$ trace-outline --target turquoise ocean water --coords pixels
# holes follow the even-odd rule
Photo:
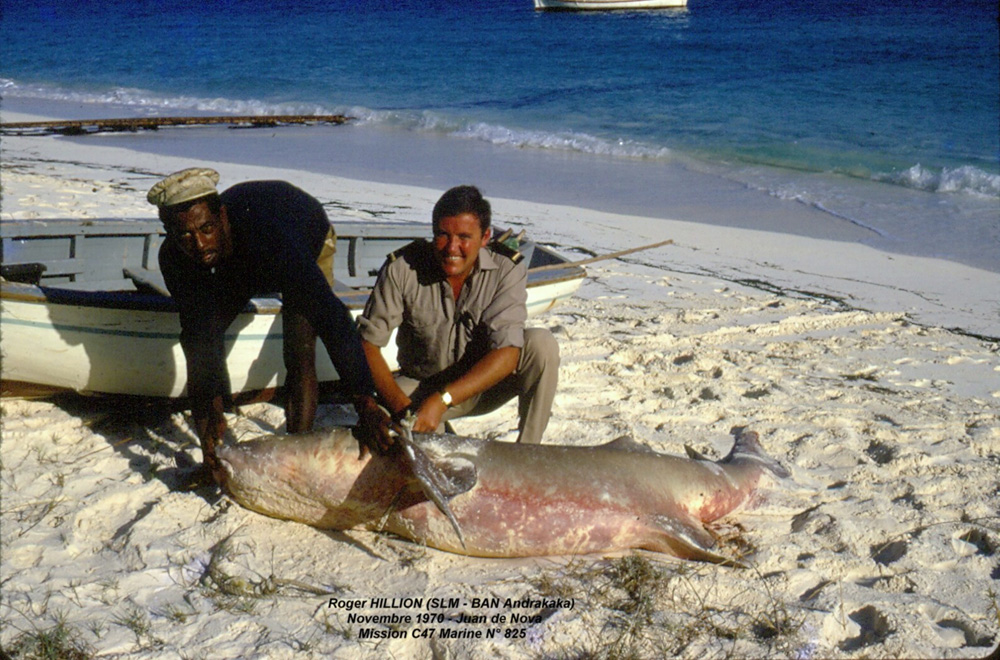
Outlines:
[[[355,154],[324,158],[321,142],[297,154],[274,153],[275,164],[312,169],[352,167],[359,176],[446,186],[449,151],[502,164],[493,193],[655,215],[683,196],[662,173],[683,171],[758,194],[799,204],[858,231],[859,240],[887,249],[942,257],[1000,270],[1000,75],[997,4],[992,0],[689,0],[688,9],[637,12],[547,13],[533,11],[530,0],[258,1],[229,2],[90,0],[59,2],[3,2],[0,18],[0,91],[5,101],[56,102],[97,109],[89,115],[346,113],[358,119],[344,130],[392,141],[403,154],[378,163],[363,141],[352,142]],[[476,181],[491,192],[488,169]],[[689,207],[712,205],[710,200],[687,200]],[[751,216],[733,224],[756,226]],[[441,181],[425,176],[439,167]]]

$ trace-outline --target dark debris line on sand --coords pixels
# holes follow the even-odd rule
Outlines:
[[[282,115],[258,116],[152,117],[18,122],[0,123],[0,133],[13,134],[40,134],[83,135],[102,132],[120,132],[144,130],[156,130],[163,126],[183,126],[229,124],[231,128],[242,127],[273,127],[284,124],[302,124],[317,123],[342,124],[354,119],[343,115]]]

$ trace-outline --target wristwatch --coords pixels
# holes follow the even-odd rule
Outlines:
[[[442,400],[446,406],[448,408],[452,407],[453,403],[454,403],[452,395],[446,390],[441,391],[441,396]]]

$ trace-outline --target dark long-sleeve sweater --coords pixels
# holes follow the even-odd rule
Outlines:
[[[325,211],[316,199],[288,183],[280,181],[252,181],[231,187],[220,195],[226,208],[232,237],[232,256],[211,270],[187,258],[170,239],[164,242],[159,255],[160,268],[168,288],[179,306],[181,325],[181,342],[188,366],[188,393],[197,410],[207,406],[214,396],[230,397],[230,386],[225,360],[224,335],[227,328],[255,294],[281,293],[285,310],[297,310],[308,319],[326,348],[342,382],[354,394],[374,393],[374,386],[354,323],[347,308],[333,293],[316,260],[330,227]]]

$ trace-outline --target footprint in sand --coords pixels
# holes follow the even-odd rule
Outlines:
[[[163,487],[152,482],[143,487],[116,493],[100,498],[77,511],[72,524],[72,529],[66,547],[72,554],[77,555],[88,551],[95,552],[112,541],[117,533],[124,529],[128,524],[136,519],[137,513],[144,509],[149,500],[154,500]]]
[[[837,525],[835,518],[829,514],[819,511],[821,505],[817,505],[799,513],[792,517],[791,530],[793,533],[804,532],[814,535],[819,534],[829,535],[833,533]]]
[[[973,529],[960,533],[952,539],[952,547],[959,556],[964,557],[980,554],[986,556],[993,556],[996,552],[997,546],[987,533],[980,529]]]
[[[965,620],[961,614],[948,608],[934,604],[921,604],[919,608],[922,615],[927,618],[927,623],[936,634],[940,640],[941,645],[947,648],[978,647],[989,647],[995,644],[995,638],[978,630],[973,624]]]
[[[887,566],[899,560],[906,555],[908,549],[908,545],[905,541],[897,540],[871,546],[870,551],[870,555],[873,560],[880,565]]]
[[[896,457],[896,447],[886,444],[877,440],[872,440],[864,451],[877,465],[885,465],[891,462]]]
[[[870,646],[881,643],[887,639],[894,631],[887,617],[876,607],[870,605],[850,613],[848,618],[858,626],[859,634],[849,638],[840,643],[839,647],[842,651],[851,652]]]

